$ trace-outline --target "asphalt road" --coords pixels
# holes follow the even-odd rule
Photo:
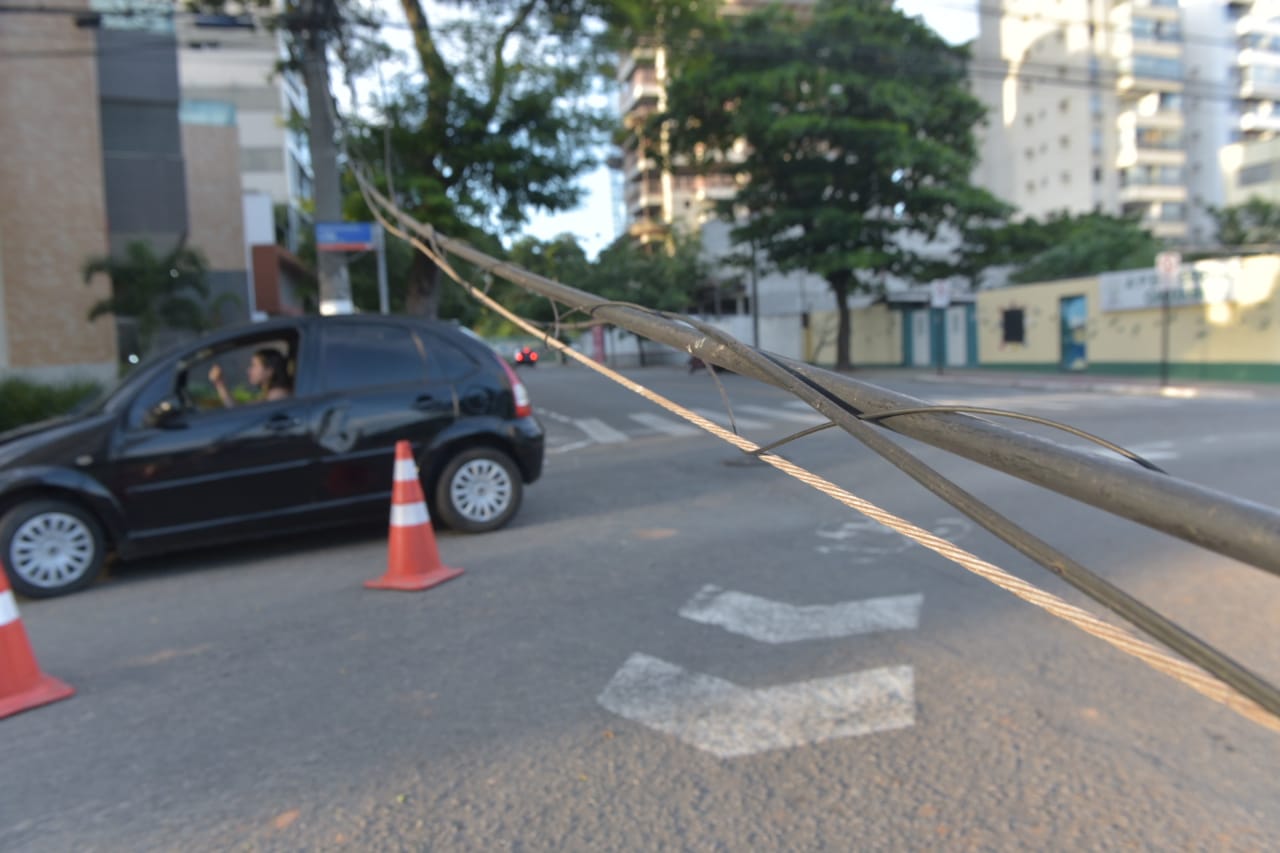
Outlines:
[[[551,439],[546,471],[513,527],[484,537],[439,536],[440,552],[465,575],[423,594],[373,592],[360,586],[385,567],[385,530],[351,531],[158,559],[120,569],[99,588],[65,599],[20,604],[43,668],[78,688],[75,698],[0,722],[0,850],[388,850],[1269,850],[1280,835],[1280,738],[934,555],[703,434],[686,435],[666,413],[582,369],[544,365],[525,375]],[[1266,676],[1280,682],[1280,580],[910,441],[923,457],[1045,538]],[[1136,449],[1178,476],[1280,507],[1274,463],[1280,400],[1180,400],[899,383],[915,396],[1008,407],[1069,422]],[[788,458],[1093,612],[1104,611],[974,526],[847,437],[829,430],[787,447]],[[779,392],[730,374],[722,379],[742,432],[761,442],[811,423]],[[629,375],[713,415],[724,407],[708,377],[661,367]]]

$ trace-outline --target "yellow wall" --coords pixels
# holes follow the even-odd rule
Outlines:
[[[890,310],[884,303],[850,310],[851,336],[851,361],[856,366],[881,365],[899,365],[902,360],[902,315],[900,311]],[[836,363],[836,342],[838,326],[838,311],[811,312],[806,343],[806,360],[813,363],[830,365]]]
[[[1057,364],[1060,360],[1060,298],[1081,295],[1085,296],[1089,313],[1089,349],[1091,359],[1094,339],[1098,329],[1099,303],[1097,278],[1091,277],[981,291],[977,295],[978,358],[981,365],[1044,363]],[[1025,344],[1003,344],[1003,311],[1012,308],[1024,309]]]
[[[1088,307],[1087,357],[1090,366],[1113,364],[1157,364],[1161,361],[1163,320],[1160,308],[1101,312],[1098,278],[1091,278],[1017,286],[984,291],[977,295],[979,362],[985,366],[1058,365],[1061,355],[1059,299],[1074,295],[1085,295]],[[1280,256],[1259,256],[1240,260],[1234,302],[1175,307],[1170,310],[1169,335],[1169,360],[1172,365],[1280,364]],[[1025,309],[1026,344],[1002,344],[1002,312],[1010,307]]]

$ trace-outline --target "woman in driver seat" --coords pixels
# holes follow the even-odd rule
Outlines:
[[[263,348],[255,352],[251,359],[247,372],[248,381],[259,390],[255,402],[281,400],[291,395],[291,387],[286,359],[279,351],[271,348]],[[224,406],[231,407],[235,405],[235,401],[226,386],[220,365],[215,363],[210,369],[209,380],[216,390]]]

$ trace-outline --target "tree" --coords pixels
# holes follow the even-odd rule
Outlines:
[[[112,285],[112,296],[93,304],[88,316],[91,321],[107,314],[136,321],[139,344],[144,353],[149,350],[157,331],[164,327],[200,332],[213,326],[213,313],[218,306],[206,306],[210,291],[206,281],[208,267],[201,251],[181,245],[160,256],[146,241],[134,241],[127,246],[122,256],[109,255],[90,258],[83,264],[82,271],[86,284],[99,274],[108,275]]]
[[[1211,209],[1211,214],[1217,226],[1219,242],[1228,247],[1254,246],[1280,243],[1280,206],[1254,195],[1243,204]]]
[[[741,186],[733,202],[719,206],[721,216],[742,215],[732,233],[736,243],[752,242],[781,271],[806,270],[822,276],[830,286],[840,314],[836,367],[849,368],[850,324],[847,299],[854,292],[882,287],[884,273],[910,274],[920,263],[916,246],[936,238],[945,223],[959,217],[998,216],[1004,208],[995,198],[968,183],[978,155],[973,129],[984,117],[984,108],[966,89],[967,49],[947,45],[935,32],[880,0],[820,0],[803,21],[775,7],[709,28],[699,47],[673,57],[667,110],[648,126],[654,146],[666,134],[674,164],[683,156],[697,168],[731,174]],[[747,145],[741,159],[722,156],[739,139]]]
[[[638,304],[657,311],[686,312],[692,304],[699,289],[706,285],[710,277],[709,269],[701,253],[701,244],[696,235],[675,231],[665,243],[638,246],[624,235],[601,252],[590,272],[587,281],[588,289],[608,299]],[[645,365],[644,337],[638,334],[641,367]]]
[[[1016,284],[1093,275],[1104,272],[1153,266],[1156,254],[1162,249],[1161,242],[1133,219],[1096,213],[1075,216],[1060,214],[1040,223],[1030,220],[1008,226],[1009,261],[1020,264],[1010,278]]]
[[[352,152],[366,163],[385,163],[388,140],[392,157],[377,180],[408,213],[448,234],[470,241],[517,234],[533,210],[557,211],[571,209],[583,196],[576,178],[595,165],[609,117],[604,105],[588,102],[611,72],[613,53],[599,36],[603,17],[616,4],[586,0],[488,0],[472,3],[440,3],[441,21],[430,21],[421,0],[401,0],[424,77],[400,77],[395,95],[380,105],[380,119],[357,130]],[[428,259],[418,255],[409,274],[406,308],[411,313],[435,316],[439,313],[438,271]],[[465,14],[445,15],[442,10],[450,4],[465,8]]]

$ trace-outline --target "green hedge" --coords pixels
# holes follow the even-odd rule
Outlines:
[[[91,381],[70,382],[56,385],[39,383],[19,378],[0,379],[0,432],[67,413],[77,404],[101,392],[101,386]]]

